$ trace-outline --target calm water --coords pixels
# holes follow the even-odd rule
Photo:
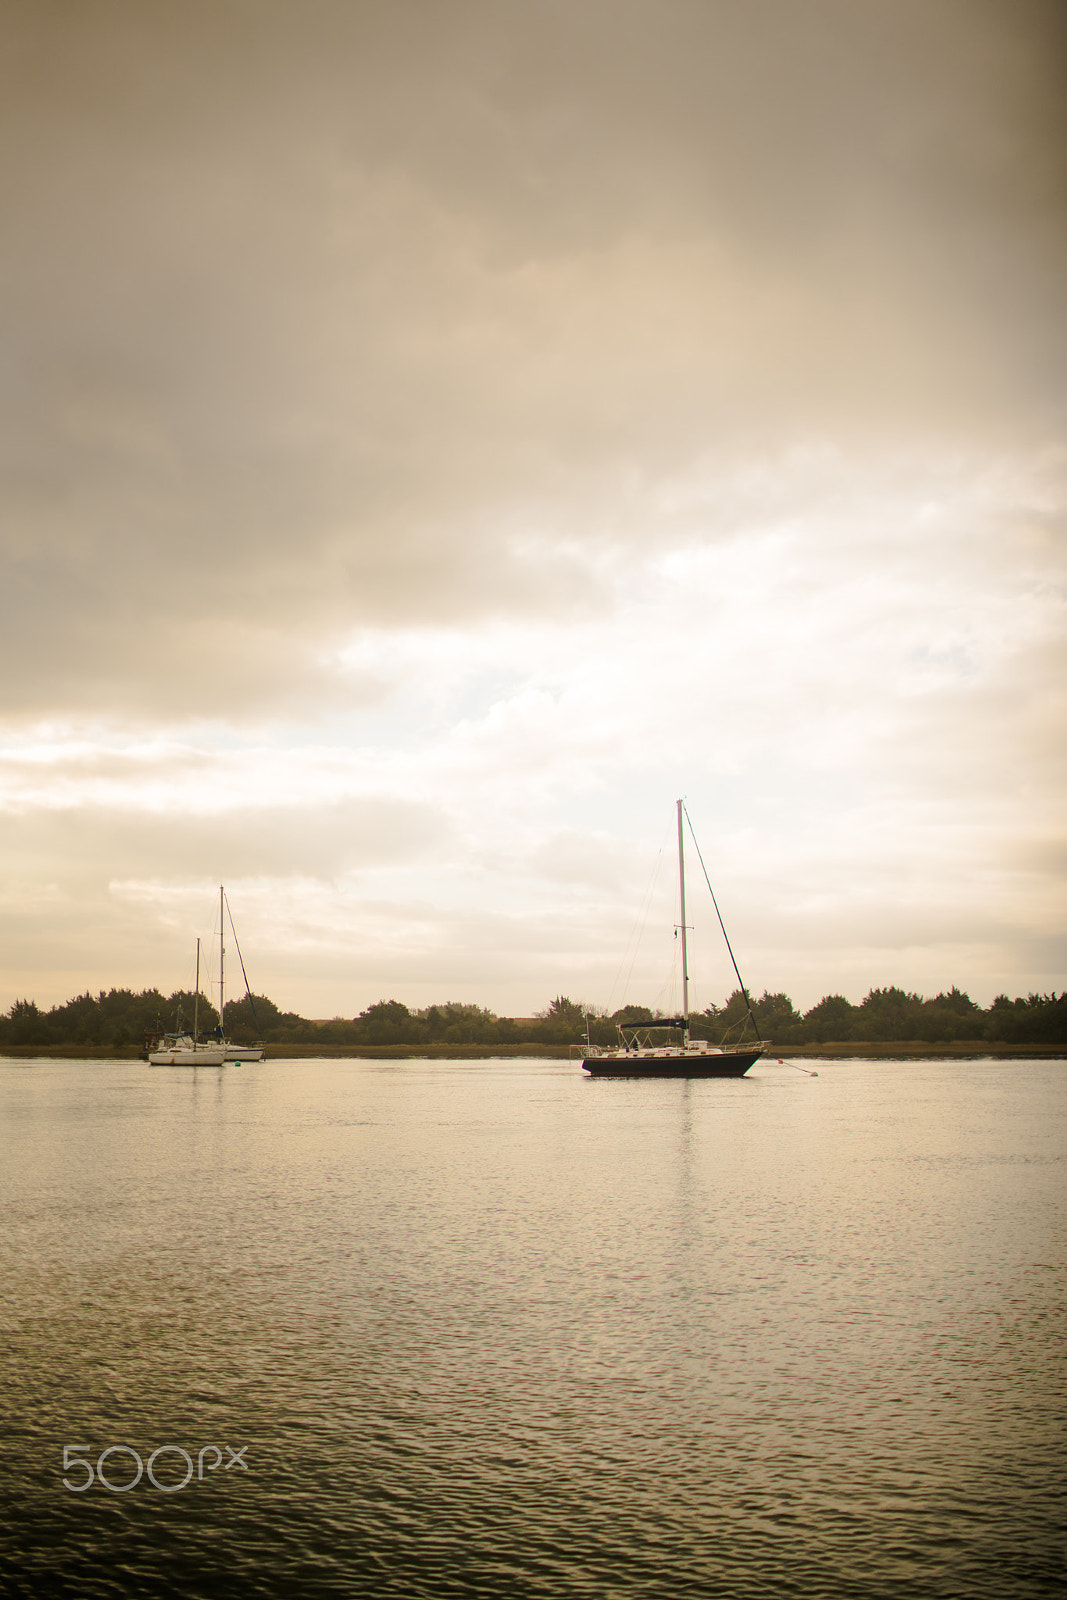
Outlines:
[[[818,1078],[763,1063],[743,1082],[590,1082],[572,1062],[351,1062],[251,1063],[196,1072],[125,1063],[1,1061],[3,1432],[0,1586],[5,1594],[72,1596],[613,1596],[671,1600],[686,1596],[1036,1596],[1063,1578],[1064,1182],[1067,1062],[816,1063]],[[83,1446],[91,1464],[111,1445],[207,1452],[199,1479],[172,1450],[129,1492],[64,1488],[63,1447]],[[116,1451],[102,1465],[117,1487],[137,1472],[133,1455]]]

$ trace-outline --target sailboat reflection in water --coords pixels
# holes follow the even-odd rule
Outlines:
[[[689,821],[682,799],[677,800],[677,820],[683,1008],[682,1016],[618,1025],[619,1043],[606,1048],[586,1042],[582,1065],[592,1075],[619,1077],[742,1077],[765,1052],[769,1042],[762,1040],[705,868],[704,874],[745,1003],[755,1040],[718,1044],[690,1037],[683,817]]]

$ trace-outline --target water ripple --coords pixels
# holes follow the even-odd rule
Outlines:
[[[825,1063],[816,1081],[763,1068],[745,1083],[588,1083],[567,1063],[259,1063],[217,1073],[152,1075],[137,1063],[0,1063],[0,1103],[7,1131],[0,1309],[7,1353],[0,1388],[5,1437],[0,1575],[6,1594],[89,1597],[339,1596],[696,1597],[1036,1597],[1061,1577],[1064,1282],[1060,1161],[1067,1099],[1060,1063]],[[248,1470],[217,1468],[170,1495],[144,1481],[126,1495],[63,1488],[62,1447],[125,1444],[147,1459],[158,1445],[245,1447]],[[976,1072],[981,1094],[959,1093]]]

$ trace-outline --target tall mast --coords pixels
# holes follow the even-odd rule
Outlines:
[[[681,929],[682,968],[683,992],[683,1018],[687,1030],[689,1017],[687,942],[683,839],[683,802],[680,798],[677,803],[678,853]]]
[[[224,1037],[224,959],[225,955],[224,942],[224,888],[220,885],[220,978],[219,982],[220,990],[219,1024],[220,1028],[220,1034]]]
[[[198,1036],[198,1013],[199,991],[200,961],[200,947],[201,941],[197,937],[196,954],[196,977],[194,999],[194,1021],[193,1044],[194,1052],[197,1048]]]

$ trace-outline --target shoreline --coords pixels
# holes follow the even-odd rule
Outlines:
[[[998,1042],[952,1041],[945,1043],[924,1043],[919,1041],[850,1042],[783,1046],[779,1055],[772,1044],[764,1059],[784,1059],[788,1057],[835,1059],[861,1058],[918,1059],[1046,1058],[1051,1059],[1067,1058],[1067,1045],[1053,1044],[1009,1044]]]
[[[1067,1046],[965,1041],[926,1043],[919,1041],[850,1041],[775,1047],[772,1043],[762,1059],[772,1062],[794,1058],[843,1059],[948,1059],[967,1060],[1006,1058],[1067,1059]],[[530,1043],[518,1045],[370,1045],[358,1046],[279,1043],[267,1046],[265,1060],[343,1059],[404,1059],[479,1060],[515,1058],[569,1059],[581,1046]],[[143,1051],[135,1047],[116,1048],[69,1045],[13,1045],[0,1049],[0,1059],[143,1060]]]

